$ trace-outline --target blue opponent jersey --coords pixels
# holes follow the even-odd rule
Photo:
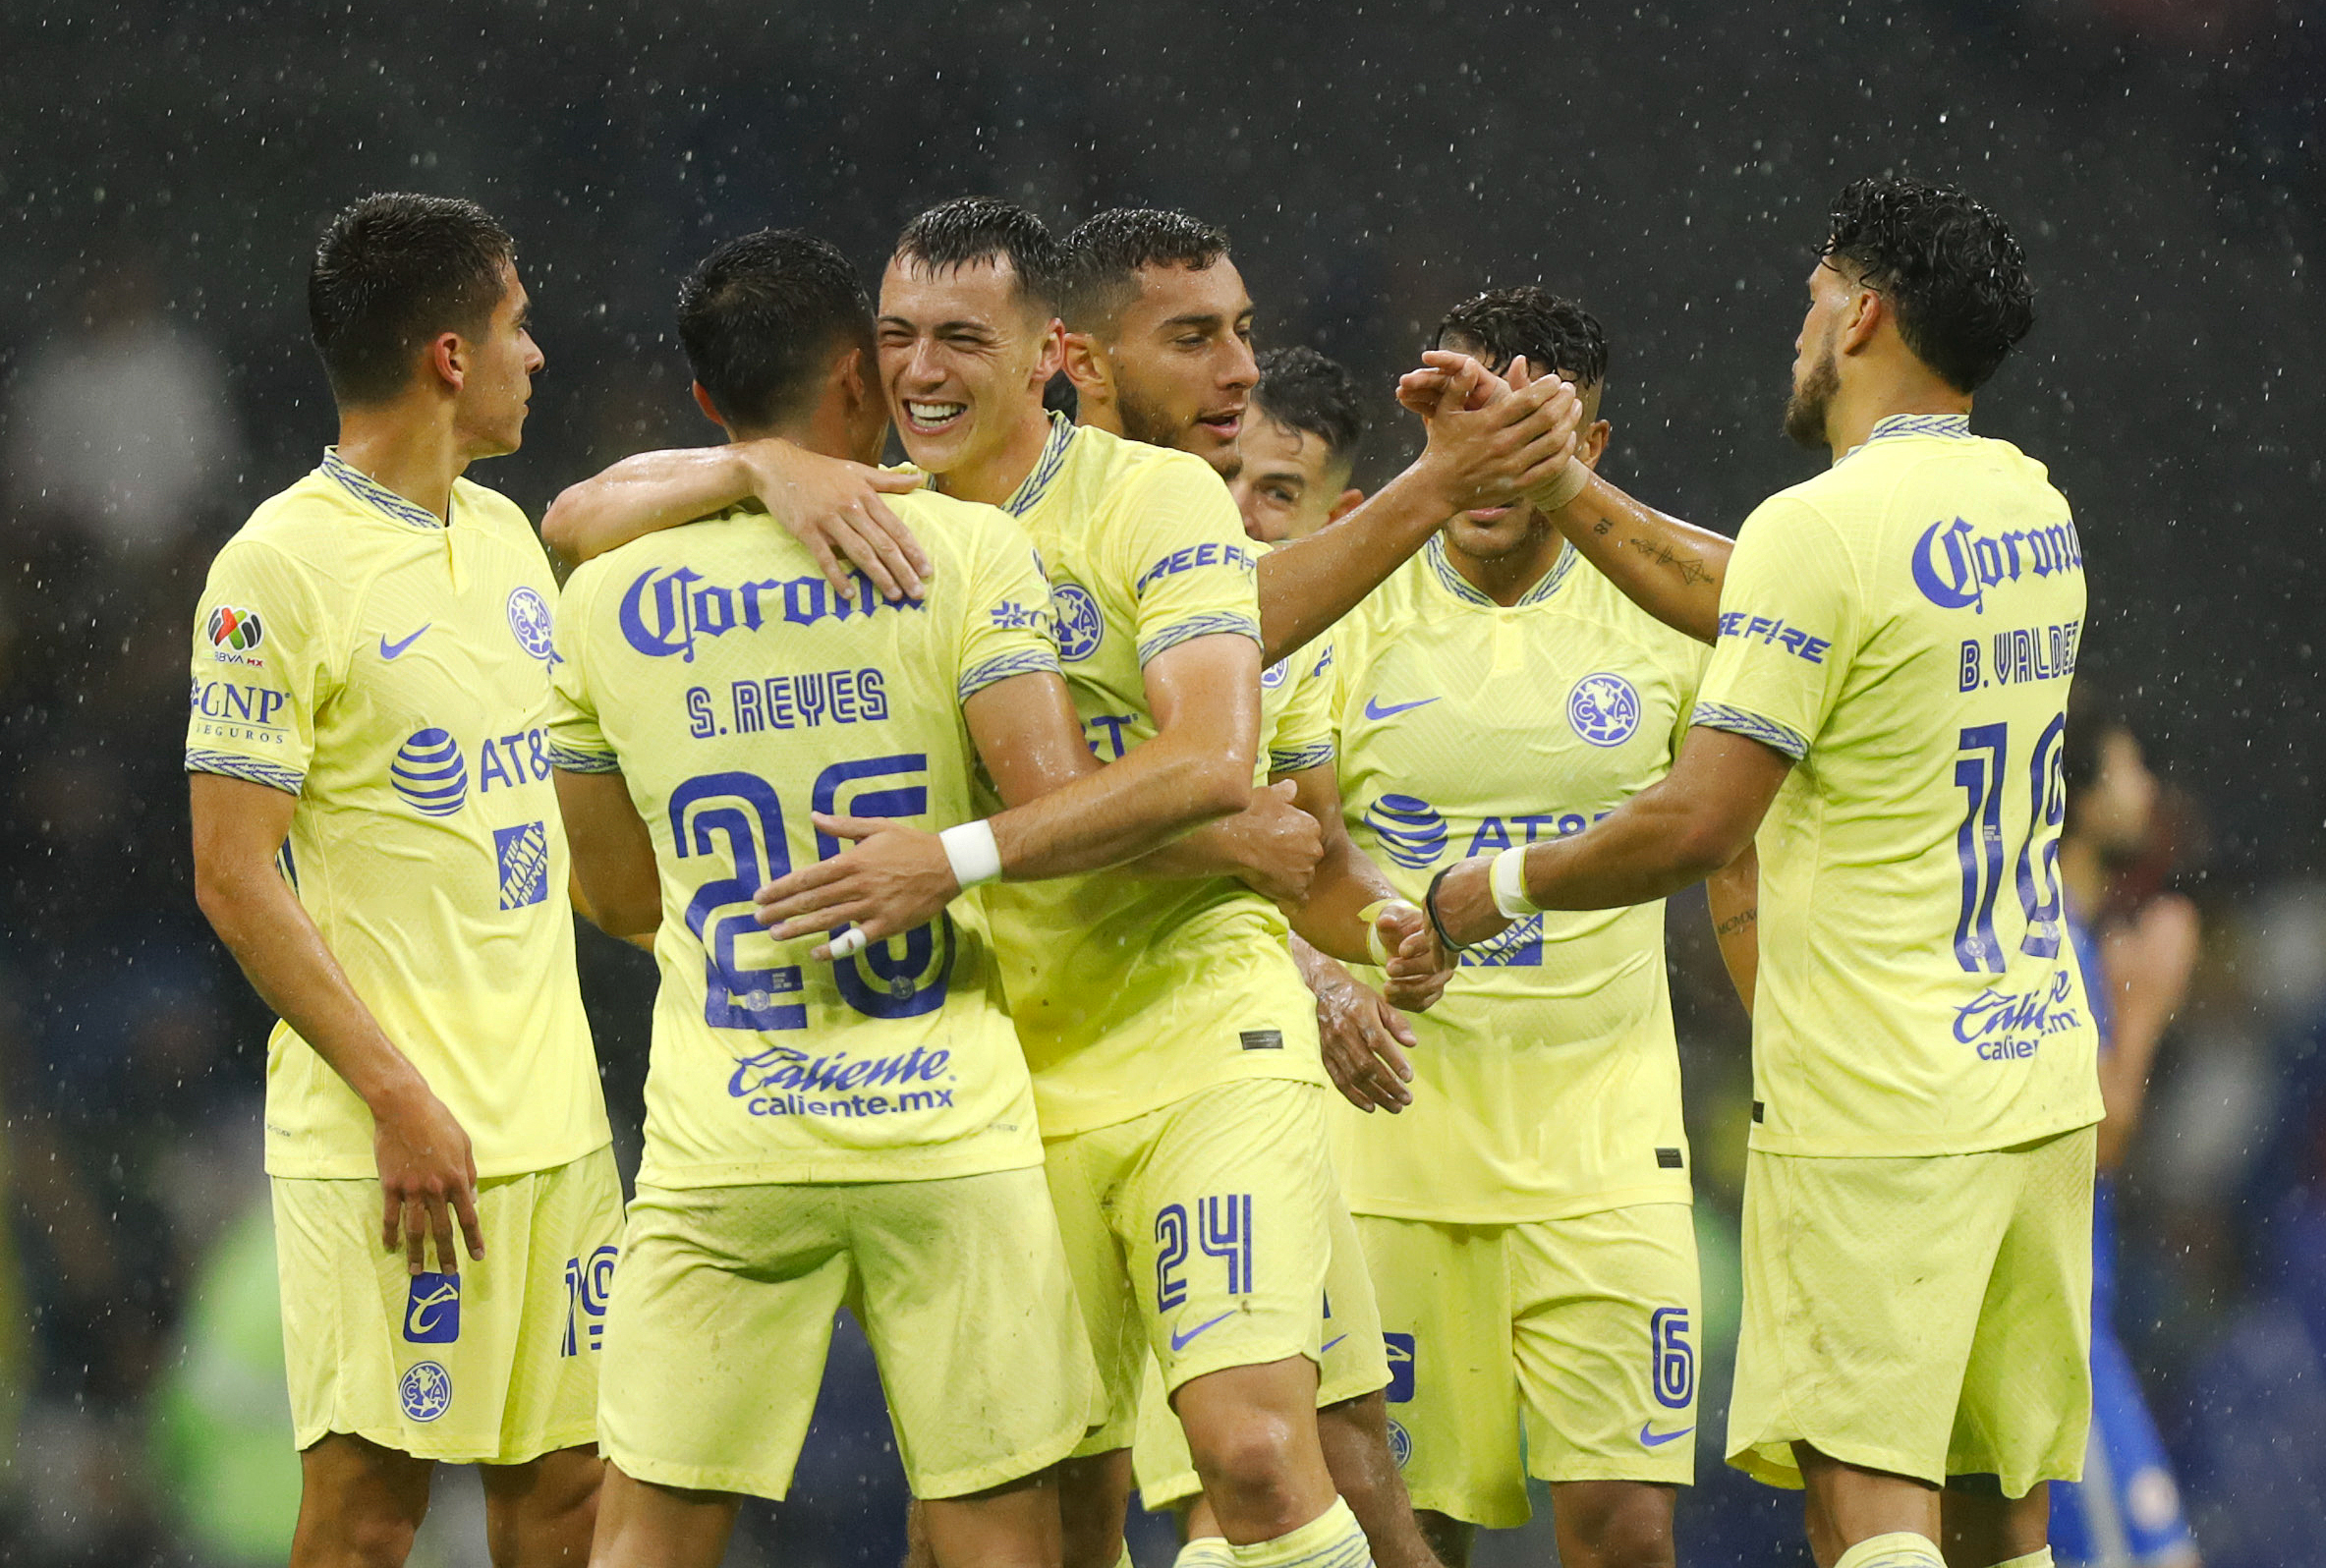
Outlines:
[[[2083,986],[2098,1036],[2098,1050],[2104,1056],[2113,1050],[2113,1005],[2096,937],[2077,913],[2071,909],[2066,912],[2066,925],[2083,980]],[[2113,1213],[2113,1181],[2104,1170],[2095,1179],[2093,1225],[2095,1317],[2105,1317],[2113,1309],[2116,1291],[2117,1257]]]

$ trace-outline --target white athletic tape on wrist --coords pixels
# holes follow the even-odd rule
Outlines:
[[[998,879],[1002,872],[1001,861],[993,828],[988,820],[981,819],[944,829],[938,836],[960,888],[964,890]]]
[[[1490,890],[1497,909],[1505,919],[1516,920],[1541,911],[1526,892],[1524,867],[1526,846],[1515,846],[1498,853],[1490,867]]]
[[[1365,925],[1367,946],[1373,962],[1378,967],[1386,968],[1393,955],[1385,946],[1378,924],[1383,915],[1391,910],[1421,914],[1418,907],[1403,899],[1377,900],[1360,910],[1359,919]]]
[[[1591,469],[1578,458],[1570,458],[1559,476],[1539,486],[1531,493],[1530,498],[1538,509],[1545,512],[1557,512],[1574,500],[1587,485],[1592,474]]]

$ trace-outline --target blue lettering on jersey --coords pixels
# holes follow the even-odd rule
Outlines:
[[[193,711],[226,724],[279,731],[284,727],[280,719],[289,701],[288,694],[265,687],[223,681],[193,682],[190,702]]]
[[[560,1351],[561,1358],[571,1358],[584,1350],[595,1351],[601,1349],[605,1316],[619,1254],[616,1247],[609,1245],[597,1247],[588,1258],[570,1258],[564,1266],[568,1300],[568,1316]]]
[[[876,667],[773,676],[733,682],[730,689],[731,730],[738,734],[884,720],[888,717],[884,675]],[[696,728],[692,732],[704,737],[709,731]]]
[[[1483,818],[1465,853],[1469,858],[1511,847],[1517,842],[1508,824],[1524,825],[1524,843],[1531,844],[1545,837],[1566,837],[1583,831],[1585,827],[1608,816],[1611,811],[1598,811],[1587,816],[1581,812],[1564,811],[1528,814],[1514,814],[1506,819],[1492,814]]]
[[[1385,1331],[1383,1335],[1390,1378],[1385,1392],[1385,1401],[1390,1403],[1410,1402],[1415,1396],[1417,1377],[1416,1350],[1417,1343],[1415,1334]]]
[[[537,727],[485,740],[479,753],[478,792],[481,796],[497,786],[505,788],[548,780],[551,770],[546,728]]]
[[[1637,691],[1626,678],[1612,672],[1597,672],[1578,681],[1570,693],[1566,710],[1570,725],[1578,736],[1592,746],[1604,748],[1619,745],[1638,730],[1642,709]]]
[[[415,1343],[451,1343],[457,1341],[460,1331],[460,1278],[454,1273],[425,1272],[411,1277],[403,1330],[404,1340]]]
[[[2073,999],[2074,983],[2071,971],[2063,967],[2032,990],[2014,994],[1989,987],[1958,1007],[1953,1033],[1958,1042],[1975,1045],[1977,1057],[1985,1061],[2022,1060],[2035,1056],[2042,1036],[2081,1028],[2082,1013],[2068,1004]]]
[[[2080,620],[1994,633],[1988,644],[1971,638],[1961,643],[1958,689],[1971,692],[1991,682],[1981,674],[1985,647],[1992,647],[1991,685],[2018,685],[2071,677],[2076,668],[2080,638]]]
[[[1470,967],[1540,967],[1543,961],[1543,916],[1535,913],[1460,954],[1459,965]]]
[[[1041,630],[1049,623],[1044,611],[1012,600],[1002,600],[990,608],[989,615],[992,626],[999,630]]]
[[[1778,645],[1808,662],[1821,664],[1832,645],[1830,639],[1811,634],[1798,627],[1787,625],[1782,617],[1770,617],[1739,610],[1720,614],[1718,636],[1755,639],[1765,645]]]
[[[1071,663],[1089,658],[1100,646],[1105,631],[1104,618],[1094,598],[1084,588],[1072,583],[1060,583],[1052,587],[1054,636],[1061,659]]]
[[[950,1051],[917,1045],[908,1053],[852,1060],[845,1049],[824,1057],[812,1057],[796,1047],[778,1045],[737,1060],[726,1090],[752,1115],[878,1116],[950,1107],[954,1095],[951,1088],[906,1089],[917,1084],[933,1084],[949,1073]],[[861,1092],[873,1089],[898,1089],[897,1094]]]
[[[1227,567],[1249,573],[1256,570],[1255,557],[1239,546],[1212,540],[1201,544],[1182,548],[1157,561],[1134,584],[1133,594],[1140,597],[1152,584],[1164,577],[1204,567]]]
[[[1985,589],[2029,574],[2039,578],[2083,570],[2079,538],[2071,521],[2038,530],[2014,530],[1983,534],[1966,520],[1957,518],[1933,523],[1914,543],[1910,564],[1912,580],[1927,600],[1944,609],[1969,608],[1983,614]]]
[[[549,858],[544,822],[538,821],[493,830],[499,879],[499,908],[506,911],[543,902],[547,894]]]
[[[716,638],[739,628],[751,633],[776,621],[804,627],[829,617],[842,623],[853,617],[869,619],[884,610],[925,610],[925,602],[909,599],[889,605],[862,574],[857,574],[855,600],[839,598],[821,576],[747,582],[732,588],[712,584],[691,568],[681,567],[660,574],[651,568],[639,576],[625,592],[618,609],[618,623],[628,644],[649,657],[679,656],[692,663],[698,638]]]
[[[556,662],[551,609],[542,594],[529,585],[517,588],[510,594],[506,606],[507,621],[520,646],[529,654],[544,662]]]
[[[469,785],[468,769],[459,744],[443,729],[429,726],[414,732],[397,753],[390,766],[390,783],[400,797],[424,814],[441,817],[456,813],[465,803]]]
[[[1126,731],[1136,723],[1137,714],[1098,714],[1084,720],[1085,743],[1095,756],[1104,761],[1120,759],[1127,752]]]
[[[1695,1355],[1690,1338],[1690,1313],[1683,1307],[1670,1307],[1654,1310],[1650,1319],[1652,1389],[1659,1404],[1670,1410],[1685,1410],[1695,1398],[1696,1374]],[[1652,1438],[1643,1432],[1642,1442],[1654,1447],[1683,1433],[1658,1434]]]
[[[1447,830],[1445,818],[1433,805],[1417,797],[1394,793],[1384,794],[1364,814],[1363,820],[1377,833],[1385,853],[1396,864],[1411,868],[1424,868],[1434,864],[1447,848]]]

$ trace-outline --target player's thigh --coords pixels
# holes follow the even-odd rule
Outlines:
[[[850,1194],[848,1233],[858,1278],[859,1314],[886,1391],[904,1470],[917,1497],[953,1498],[1005,1486],[1049,1468],[1080,1444],[1097,1414],[1098,1381],[1044,1172],[1029,1168],[939,1180],[866,1185]],[[991,1502],[1002,1516],[1025,1506],[1022,1500]]]
[[[2080,1476],[2091,1406],[2091,1238],[2095,1129],[2087,1128],[1989,1156],[2008,1177],[2014,1202],[1980,1307],[1948,1455],[1948,1474],[1995,1476],[2006,1498],[2022,1496],[2038,1482]]]
[[[1332,1210],[1338,1197],[1325,1145],[1325,1089],[1296,1081],[1248,1079],[1201,1092],[1160,1111],[1111,1211],[1133,1291],[1166,1388],[1174,1393],[1190,1379],[1226,1369],[1267,1366],[1295,1357],[1318,1360]]]
[[[1375,1284],[1390,1376],[1385,1391],[1390,1447],[1416,1509],[1494,1529],[1515,1528],[1530,1516],[1520,1443],[1520,1414],[1511,1326],[1513,1310],[1504,1245],[1508,1227],[1463,1226],[1360,1214],[1355,1222]]]
[[[1727,1443],[1730,1462],[1777,1485],[1802,1484],[1791,1444],[1802,1441],[1844,1465],[1939,1485],[1945,1477],[1956,1414],[1989,1279],[2016,1204],[2015,1179],[1994,1153],[1902,1158],[1785,1156],[1749,1151],[1742,1251],[1743,1314]]]
[[[350,1557],[365,1562],[403,1560],[427,1510],[434,1462],[384,1447],[349,1433],[324,1435],[301,1451],[302,1491],[291,1558],[295,1565],[341,1562]]]
[[[452,1273],[408,1274],[402,1252],[381,1248],[378,1182],[276,1178],[273,1197],[288,1378],[297,1440],[304,1448],[330,1432],[352,1433],[378,1445],[429,1459],[513,1463],[595,1439],[596,1334],[616,1254],[621,1199],[608,1150],[552,1170],[484,1180],[477,1192],[480,1219],[491,1241],[486,1255]]]
[[[1071,1282],[1098,1372],[1104,1404],[1077,1453],[1091,1456],[1131,1447],[1137,1419],[1142,1366],[1149,1358],[1146,1336],[1126,1260],[1112,1216],[1146,1129],[1157,1117],[1149,1116],[1124,1124],[1046,1142],[1044,1170]]]
[[[840,1187],[796,1185],[638,1190],[630,1208],[622,1268],[605,1327],[599,1421],[604,1455],[631,1479],[691,1491],[749,1493],[780,1500],[788,1488],[819,1391],[834,1316],[852,1279]]]
[[[1511,1226],[1506,1243],[1513,1303],[1513,1337],[1532,1474],[1554,1483],[1616,1482],[1680,1485],[1693,1480],[1700,1289],[1691,1206],[1666,1203],[1633,1205],[1580,1216]]]

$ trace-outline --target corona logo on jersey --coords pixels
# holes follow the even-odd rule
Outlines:
[[[807,627],[824,619],[870,618],[882,610],[925,609],[923,602],[909,599],[891,606],[858,574],[854,600],[839,597],[821,575],[752,581],[729,586],[710,583],[694,570],[683,566],[664,572],[649,568],[630,585],[619,605],[618,624],[629,646],[650,657],[678,656],[693,663],[698,639],[721,637],[733,631],[756,632],[772,621]]]
[[[1061,659],[1071,662],[1084,661],[1097,650],[1103,639],[1105,628],[1103,617],[1092,595],[1077,584],[1065,583],[1053,586],[1054,633]]]
[[[466,762],[457,741],[444,729],[429,727],[415,732],[397,753],[390,768],[390,781],[399,796],[424,814],[440,817],[455,814],[465,803],[470,785]]]
[[[1932,603],[1947,610],[1968,607],[1983,614],[1985,590],[2027,575],[2038,578],[2083,570],[2080,542],[2071,521],[2037,530],[2013,530],[1984,534],[1962,518],[1934,522],[1916,541],[1910,565],[1915,588]]]
[[[1577,736],[1594,747],[1609,748],[1621,744],[1637,730],[1642,706],[1636,690],[1626,678],[1611,672],[1600,672],[1585,677],[1572,688],[1566,708],[1570,724]]]
[[[1408,795],[1391,793],[1383,795],[1365,813],[1364,820],[1379,836],[1383,849],[1396,865],[1418,869],[1430,867],[1445,852],[1448,836],[1445,817],[1427,801]]]

